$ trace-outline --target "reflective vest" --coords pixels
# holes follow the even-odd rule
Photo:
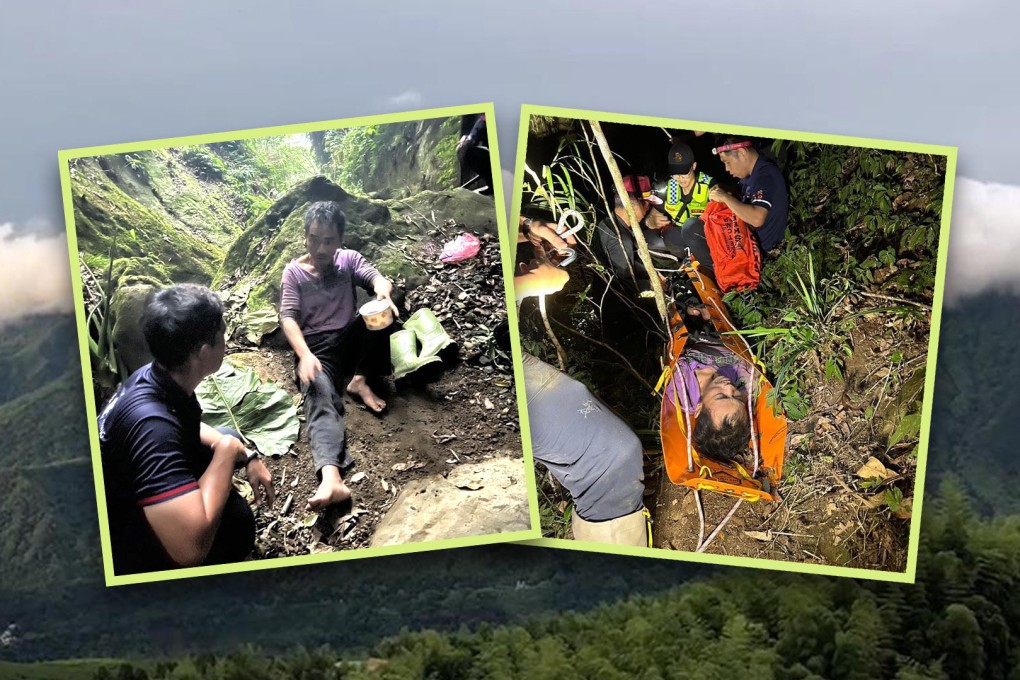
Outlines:
[[[679,183],[675,178],[670,177],[666,187],[663,208],[676,226],[682,226],[691,216],[699,216],[704,212],[709,201],[709,193],[711,178],[703,172],[699,172],[690,195],[685,200]]]

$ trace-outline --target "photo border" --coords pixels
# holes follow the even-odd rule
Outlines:
[[[576,109],[525,104],[521,108],[509,225],[514,227],[514,243],[521,209],[524,179],[524,169],[530,117],[536,115],[636,125],[697,130],[799,141],[909,152],[946,155],[947,160],[936,267],[935,287],[932,306],[923,402],[906,570],[898,572],[793,562],[764,558],[728,556],[653,548],[631,547],[563,539],[541,538],[522,542],[528,545],[639,557],[647,557],[719,565],[855,578],[910,584],[915,582],[930,429],[938,344],[942,314],[951,214],[956,175],[957,147],[817,133],[809,133],[769,128],[704,122],[630,114],[618,114]],[[529,430],[528,452],[531,457]]]
[[[98,514],[106,586],[115,586],[324,563],[521,541],[541,537],[537,495],[527,418],[527,412],[516,309],[513,299],[513,258],[506,219],[501,167],[499,161],[494,104],[484,103],[240,130],[61,150],[58,155],[74,304]],[[490,158],[493,174],[494,204],[504,276],[504,295],[511,338],[513,364],[531,529],[520,531],[324,553],[123,575],[114,574],[99,440],[88,337],[74,217],[73,200],[68,161],[78,158],[309,132],[323,130],[451,117],[473,113],[484,113],[490,123],[488,127]]]

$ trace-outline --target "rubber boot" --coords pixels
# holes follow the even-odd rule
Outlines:
[[[441,361],[438,356],[420,357],[418,352],[416,335],[413,330],[405,329],[393,333],[390,337],[391,360],[394,378],[399,379],[417,370],[423,366]]]
[[[423,308],[416,311],[404,324],[404,329],[413,330],[422,344],[422,349],[419,356],[424,357],[438,355],[441,351],[454,342],[442,326],[431,309]]]
[[[616,519],[597,522],[590,522],[573,513],[571,525],[574,540],[604,543],[627,546],[642,547],[651,547],[650,515],[647,509],[643,509]]]

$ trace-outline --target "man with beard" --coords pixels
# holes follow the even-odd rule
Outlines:
[[[393,284],[356,251],[341,247],[346,220],[338,202],[316,202],[308,208],[304,220],[306,253],[288,264],[283,275],[281,290],[281,326],[295,354],[297,381],[303,396],[312,454],[320,481],[318,489],[308,502],[308,510],[320,510],[329,505],[347,500],[352,494],[342,478],[342,471],[354,464],[345,445],[342,392],[337,382],[353,374],[346,386],[347,393],[361,400],[371,412],[381,413],[387,405],[372,389],[368,381],[389,374],[389,332],[369,331],[357,313],[355,284],[371,292],[377,299],[387,301],[397,316],[397,310],[391,299]]]

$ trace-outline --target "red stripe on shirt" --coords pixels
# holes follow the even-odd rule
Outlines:
[[[143,499],[137,501],[137,506],[142,507],[158,503],[172,498],[198,488],[198,482],[195,481],[165,492]]]

